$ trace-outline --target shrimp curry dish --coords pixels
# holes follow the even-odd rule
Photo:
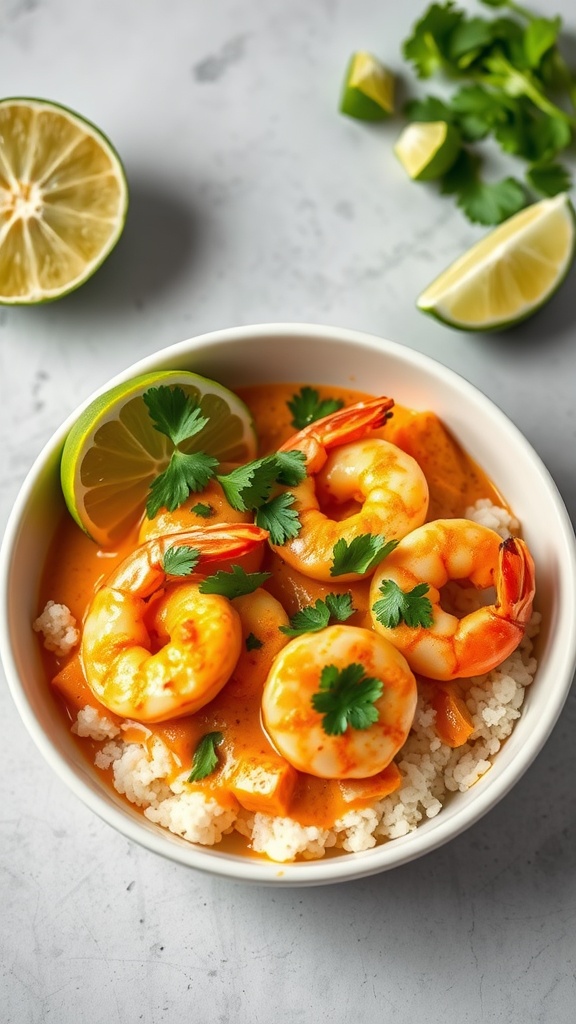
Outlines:
[[[402,408],[392,396],[374,397],[347,389],[300,383],[245,387],[233,394],[220,385],[184,371],[131,382],[130,417],[113,395],[102,423],[76,453],[77,475],[65,493],[68,510],[60,523],[45,566],[34,630],[39,634],[47,682],[80,747],[103,781],[155,823],[190,841],[280,862],[359,852],[406,834],[440,812],[451,793],[480,783],[513,727],[536,667],[531,645],[538,630],[533,562],[513,511],[433,411]],[[137,474],[113,461],[122,447],[143,468],[137,496]],[[225,446],[220,438],[234,416],[240,423],[236,449]],[[138,433],[146,419],[149,455],[141,458]],[[122,416],[131,431],[130,442],[118,442]],[[164,444],[162,459],[151,449]],[[209,399],[212,384],[220,403]]]

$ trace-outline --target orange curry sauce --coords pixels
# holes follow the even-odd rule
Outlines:
[[[237,802],[249,811],[261,811],[273,815],[288,815],[302,824],[328,827],[348,810],[371,803],[393,791],[399,784],[399,773],[394,763],[373,779],[337,781],[321,779],[295,772],[273,748],[261,725],[260,709],[262,678],[256,670],[278,650],[277,638],[263,622],[259,637],[264,646],[250,653],[255,669],[255,681],[250,685],[238,683],[233,676],[214,700],[194,715],[149,726],[128,727],[121,739],[150,742],[155,734],[167,744],[175,758],[174,776],[192,767],[193,752],[200,738],[208,732],[221,731],[225,738],[219,750],[220,768],[204,780],[190,785],[215,795],[222,804]],[[419,413],[395,406],[392,418],[375,434],[393,442],[416,458],[426,475],[430,491],[429,520],[463,515],[466,507],[482,497],[501,505],[503,499],[480,469],[468,457],[432,412]],[[67,605],[79,624],[83,622],[93,594],[109,573],[137,545],[136,529],[115,552],[101,551],[66,514],[58,527],[44,572],[40,596],[40,609],[49,599]],[[368,583],[318,583],[298,574],[269,551],[264,553],[263,567],[274,573],[264,586],[283,604],[290,617],[300,608],[331,592],[352,592],[356,613],[348,622],[354,625],[368,625]],[[243,388],[238,392],[253,414],[260,441],[260,455],[271,452],[294,433],[287,403],[301,385],[278,384]],[[85,681],[77,652],[63,660],[43,650],[47,675],[63,713],[73,723],[79,710],[89,704],[119,724],[119,718],[100,705]],[[370,396],[344,388],[318,388],[322,397],[340,398],[348,405]],[[78,738],[79,745],[91,762],[104,743]],[[343,510],[325,509],[336,518],[342,518]],[[102,773],[112,786],[112,774],[110,769]],[[191,526],[198,525],[195,516],[191,515]],[[260,780],[257,787],[252,782],[256,774]]]

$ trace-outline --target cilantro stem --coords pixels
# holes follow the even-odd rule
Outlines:
[[[572,126],[576,126],[576,118],[572,117],[545,96],[536,85],[531,76],[516,69],[501,52],[488,59],[485,65],[489,73],[474,75],[475,80],[499,87],[512,96],[525,95],[533,102],[535,106],[550,117],[564,121]]]

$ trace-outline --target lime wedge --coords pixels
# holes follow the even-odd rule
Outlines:
[[[237,396],[218,383],[191,372],[181,371],[164,371],[140,376],[116,386],[94,400],[81,414],[67,436],[61,460],[61,483],[68,510],[81,528],[103,547],[111,546],[121,539],[142,516],[149,493],[150,484],[167,466],[174,448],[169,438],[155,429],[143,396],[150,387],[179,387],[199,404],[208,421],[201,431],[177,446],[184,453],[203,451],[225,462],[244,462],[256,458],[257,440],[250,412]]]
[[[460,135],[456,128],[444,121],[435,122],[413,122],[405,128],[394,146],[395,153],[411,179],[416,180],[432,180],[444,174],[455,162],[461,147]]]
[[[25,98],[0,100],[0,304],[34,304],[56,299],[78,287],[94,273],[118,241],[125,222],[128,200],[127,184],[120,159],[108,141],[97,128],[72,111],[48,101]]]
[[[352,55],[347,70],[340,106],[341,112],[357,119],[369,121],[383,120],[394,113],[394,76],[371,54],[361,51]]]
[[[563,193],[550,199],[545,199],[524,209],[493,230],[458,259],[433,282],[418,298],[417,307],[451,326],[465,330],[489,330],[513,325],[532,314],[554,294],[568,272],[574,256],[575,238],[574,212],[567,195]]]

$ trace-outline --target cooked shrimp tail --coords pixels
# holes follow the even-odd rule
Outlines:
[[[170,578],[163,566],[164,557],[170,548],[191,547],[198,551],[199,557],[197,568],[201,569],[204,564],[242,556],[258,547],[268,536],[268,532],[253,524],[216,524],[155,538],[142,544],[115,569],[106,581],[108,587],[143,598],[149,597]]]
[[[527,546],[523,540],[509,536],[500,546],[499,568],[496,585],[497,597],[495,608],[497,613],[506,619],[524,627],[529,621],[532,611],[532,603],[535,590],[535,574],[534,563]]]
[[[369,432],[382,426],[389,417],[394,402],[392,398],[382,396],[371,400],[359,402],[315,421],[288,439],[280,449],[286,451],[302,450],[307,455],[309,473],[318,471],[326,460],[326,452],[332,448],[361,439]]]

